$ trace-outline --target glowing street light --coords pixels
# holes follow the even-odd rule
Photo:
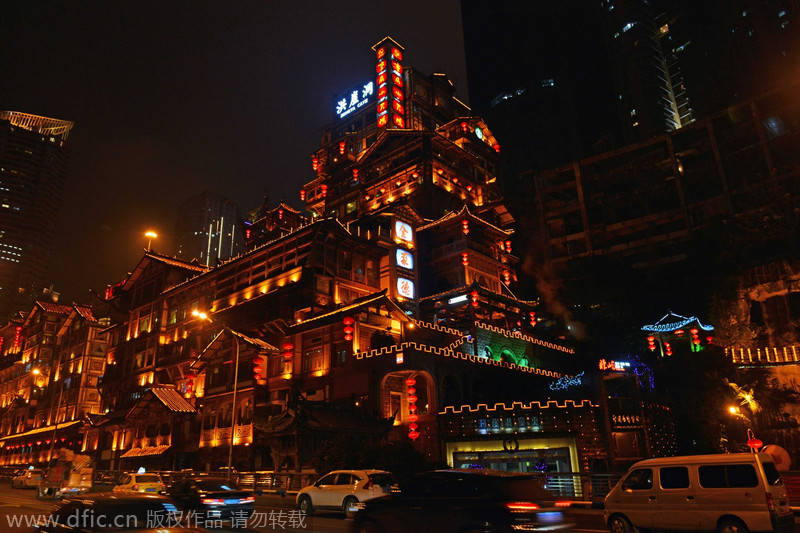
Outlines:
[[[148,239],[148,244],[147,249],[148,253],[151,249],[151,245],[152,239],[156,238],[159,236],[153,231],[148,231],[144,234]]]

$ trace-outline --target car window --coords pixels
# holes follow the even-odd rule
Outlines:
[[[129,484],[132,476],[125,474],[120,481],[120,484]]]
[[[762,464],[766,475],[766,479],[769,486],[778,486],[783,484],[783,482],[779,472],[772,461],[763,461]]]
[[[337,473],[332,473],[326,475],[321,478],[318,482],[319,485],[334,485],[336,481],[336,479],[338,475]]]
[[[160,483],[160,479],[158,475],[136,475],[136,483]]]
[[[622,488],[626,490],[647,490],[652,489],[653,483],[653,471],[649,468],[642,468],[640,469],[636,469],[629,473],[626,477],[623,483]]]
[[[234,491],[239,490],[237,486],[233,483],[229,482],[225,480],[202,480],[195,482],[199,490],[208,492],[215,491],[219,492],[224,491]]]
[[[337,478],[336,485],[341,485],[345,486],[354,484],[356,480],[355,476],[349,473],[340,473]]]
[[[393,476],[389,474],[370,474],[369,477],[370,481],[374,484],[382,487],[393,486],[397,484],[397,482]]]
[[[688,468],[684,466],[679,466],[677,467],[662,467],[660,470],[660,484],[663,489],[680,489],[689,487],[689,477]]]
[[[437,493],[438,483],[432,474],[422,474],[412,478],[401,486],[401,493],[403,496],[414,497],[422,497],[434,495]]]
[[[731,464],[729,465],[704,465],[699,467],[698,472],[700,485],[705,488],[730,488],[753,487],[758,486],[758,478],[753,464]]]

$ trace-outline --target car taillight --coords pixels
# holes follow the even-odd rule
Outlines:
[[[250,497],[241,498],[239,499],[239,503],[245,503],[254,502],[255,500],[254,496],[248,496]]]
[[[225,504],[223,499],[215,498],[204,498],[200,501],[205,505],[221,505]]]
[[[538,504],[530,502],[510,502],[505,505],[510,511],[515,512],[522,512],[540,509]]]
[[[768,509],[770,513],[771,514],[777,514],[777,510],[775,504],[773,496],[771,493],[767,492],[766,495],[766,501]]]
[[[139,486],[138,484],[134,484],[132,488],[133,491],[137,491],[139,490]]]
[[[566,501],[556,501],[554,505],[556,506],[554,507],[569,507],[572,505],[572,501],[568,500]]]

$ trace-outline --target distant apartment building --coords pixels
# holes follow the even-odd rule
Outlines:
[[[10,111],[0,111],[0,319],[7,320],[18,310],[29,308],[47,285],[47,273],[54,236],[54,229],[61,203],[70,150],[67,139],[73,122]]]
[[[242,219],[239,210],[227,197],[206,191],[186,199],[178,208],[175,235],[175,252],[177,257],[188,261],[195,259],[201,264],[208,266],[216,266],[219,262],[235,256],[243,250]]]

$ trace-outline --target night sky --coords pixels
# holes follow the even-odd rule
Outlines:
[[[467,82],[459,2],[455,0],[406,0],[399,2],[368,0],[326,1],[219,1],[131,0],[110,2],[5,0],[0,3],[0,109],[73,121],[71,164],[56,239],[52,281],[62,303],[88,302],[88,292],[119,281],[137,264],[147,243],[144,232],[153,228],[161,237],[153,242],[153,250],[171,251],[174,212],[179,202],[206,189],[227,196],[245,213],[259,207],[267,190],[273,205],[282,197],[299,208],[299,188],[313,177],[309,155],[319,147],[320,130],[333,120],[334,96],[375,75],[371,46],[389,34],[405,47],[405,64],[426,73],[445,72],[456,85],[458,97],[467,102]]]

